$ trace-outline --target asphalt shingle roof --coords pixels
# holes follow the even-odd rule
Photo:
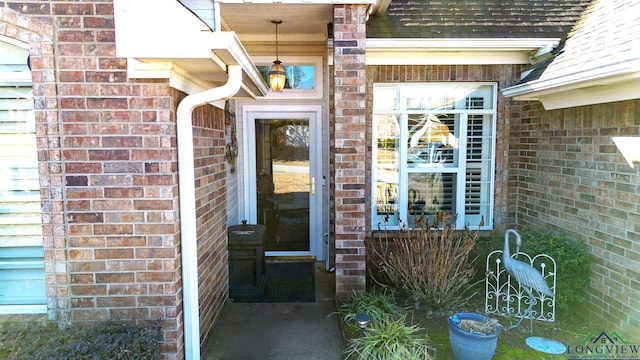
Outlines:
[[[367,38],[540,38],[563,38],[580,18],[581,14],[588,6],[591,0],[427,0],[392,0],[386,12],[372,17],[367,28]]]
[[[571,32],[566,42],[553,60],[539,77],[542,81],[572,74],[576,74],[619,64],[636,64],[636,69],[640,67],[640,0],[595,0],[593,4],[585,13],[584,17]]]

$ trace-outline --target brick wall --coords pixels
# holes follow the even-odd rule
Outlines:
[[[367,111],[365,106],[366,94],[365,39],[366,35],[365,15],[367,7],[363,5],[335,5],[334,10],[334,75],[333,139],[334,211],[336,289],[336,297],[343,298],[352,294],[353,290],[361,291],[365,290],[365,226],[367,214],[364,198],[366,193],[365,164],[368,144],[365,139],[366,124],[365,115]]]
[[[160,319],[163,330],[162,350],[166,359],[182,358],[183,349],[182,307],[175,110],[178,99],[166,82],[140,82],[127,79],[126,59],[115,58],[115,35],[112,3],[103,1],[64,2],[60,1],[4,2],[2,33],[28,43],[31,47],[43,207],[45,266],[49,314],[52,320],[79,323],[100,320],[128,320],[138,322]],[[217,222],[211,224],[204,221],[210,213],[202,212],[202,226],[221,227]],[[209,323],[216,305],[208,304]],[[213,247],[221,241],[219,236],[212,237]],[[210,267],[215,255],[204,266]],[[215,148],[213,158],[220,156]],[[205,249],[210,257],[215,252]]]
[[[589,298],[583,312],[592,320],[604,324],[605,330],[628,334],[628,339],[634,341],[640,339],[640,237],[640,168],[636,162],[633,167],[628,164],[612,140],[614,136],[640,136],[640,100],[636,100],[549,111],[545,111],[539,103],[523,104],[520,120],[512,126],[513,157],[517,156],[518,185],[518,226],[558,231],[587,242],[593,257],[592,274],[575,274],[579,276],[590,276],[591,282],[587,291]]]
[[[225,130],[224,111],[209,105],[197,107],[193,112],[196,203],[198,250],[199,295],[201,346],[205,344],[207,340],[206,335],[210,333],[216,321],[220,315],[228,295],[228,263],[227,240],[227,191],[226,180],[227,172],[225,158]]]

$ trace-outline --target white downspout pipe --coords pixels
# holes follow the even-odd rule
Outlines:
[[[182,277],[183,299],[184,325],[185,360],[200,360],[200,338],[198,280],[197,234],[195,186],[194,151],[193,141],[192,114],[195,107],[217,100],[230,97],[236,94],[240,88],[242,81],[242,68],[238,65],[228,65],[228,80],[224,85],[185,97],[177,107],[177,142],[178,158],[181,237]]]

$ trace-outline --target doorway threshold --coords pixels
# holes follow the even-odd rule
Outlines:
[[[316,256],[312,255],[299,255],[287,256],[280,255],[276,256],[265,256],[265,261],[283,261],[304,260],[310,260],[314,261],[316,260]]]

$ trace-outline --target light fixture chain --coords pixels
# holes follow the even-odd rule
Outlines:
[[[278,25],[282,23],[282,20],[274,20],[270,21],[275,25],[275,38],[276,42],[275,46],[276,54],[276,59],[273,63],[269,72],[269,83],[272,91],[276,91],[277,92],[282,91],[286,84],[286,73],[284,67],[279,60],[279,38]]]
[[[276,38],[276,60],[279,60],[278,41],[278,24],[276,21],[275,25],[276,29],[275,28]]]

